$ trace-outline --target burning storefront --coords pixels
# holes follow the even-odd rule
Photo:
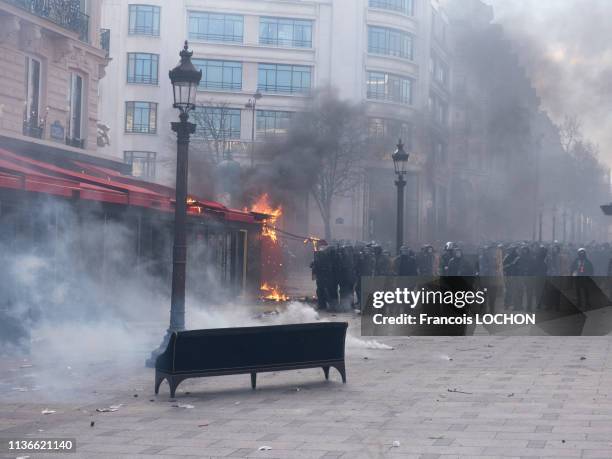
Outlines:
[[[65,266],[58,254],[67,248],[71,251],[70,264],[87,264],[97,272],[97,280],[110,290],[115,279],[127,271],[155,277],[158,284],[170,287],[170,279],[174,198],[172,189],[134,179],[110,168],[75,160],[67,160],[54,164],[0,148],[0,244],[16,253],[27,250],[43,255],[53,268],[54,277],[73,267]],[[189,266],[188,285],[194,294],[206,299],[210,298],[211,285],[228,297],[246,294],[258,294],[265,271],[263,263],[268,218],[265,214],[231,209],[217,203],[190,197],[188,201]],[[115,259],[109,252],[120,240],[122,259]],[[68,234],[73,236],[67,245],[64,237]]]

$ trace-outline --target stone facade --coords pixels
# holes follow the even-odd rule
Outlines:
[[[74,13],[67,10],[61,18],[43,10],[38,13],[32,5],[30,11],[23,9],[31,2],[23,1],[4,1],[0,2],[0,91],[0,136],[50,145],[80,152],[97,153],[98,89],[99,80],[103,77],[107,59],[106,54],[100,47],[99,19],[101,6],[99,0],[85,2],[86,11]],[[70,121],[70,91],[72,74],[80,76],[79,83],[82,89],[80,141],[70,141],[69,129]],[[37,116],[28,116],[27,90],[28,82],[28,57],[39,63],[37,90]],[[70,14],[78,14],[80,31],[76,29],[74,20],[62,23],[62,18],[71,18]]]

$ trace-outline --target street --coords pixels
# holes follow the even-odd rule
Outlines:
[[[347,385],[343,385],[333,368],[327,383],[320,369],[259,374],[257,391],[251,391],[248,375],[190,379],[179,386],[176,399],[171,399],[165,382],[158,396],[153,395],[153,371],[142,366],[147,350],[138,348],[114,360],[90,361],[64,369],[49,361],[3,360],[0,384],[0,438],[76,438],[77,453],[65,457],[102,458],[132,457],[145,458],[213,457],[318,458],[398,457],[407,458],[503,457],[555,457],[612,458],[612,363],[609,338],[503,337],[438,338],[434,337],[382,338],[375,342],[359,338],[359,317],[349,314],[333,316],[323,315],[322,319],[350,321],[347,343]],[[7,455],[5,450],[1,457],[58,457],[62,455],[27,453]],[[395,349],[374,349],[385,343]],[[95,410],[111,407],[117,411],[99,412]],[[46,409],[56,413],[41,414]]]

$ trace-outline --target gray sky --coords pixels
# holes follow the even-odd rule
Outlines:
[[[601,159],[612,166],[612,23],[612,0],[483,0],[495,7],[495,21],[501,23],[515,41],[517,52],[524,63],[542,99],[544,109],[548,111],[554,121],[560,122],[565,114],[577,116],[582,121],[585,137],[599,145]]]

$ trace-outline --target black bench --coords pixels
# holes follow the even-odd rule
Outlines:
[[[190,378],[236,374],[251,374],[252,389],[256,389],[256,373],[322,367],[326,379],[329,379],[329,367],[335,367],[341,374],[343,383],[346,383],[344,352],[345,338],[348,324],[344,322],[323,322],[303,324],[199,330],[174,332],[170,337],[167,349],[156,359],[155,393],[158,393],[161,382],[166,378],[170,387],[170,396],[174,397],[177,386],[184,380]]]

